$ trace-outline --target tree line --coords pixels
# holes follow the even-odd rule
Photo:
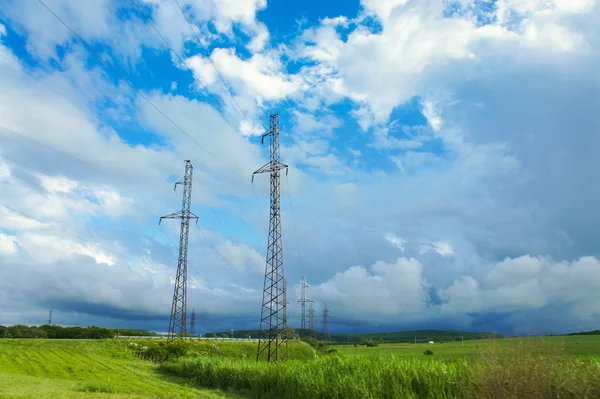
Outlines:
[[[94,326],[82,327],[75,326],[71,327],[64,327],[56,325],[28,326],[26,325],[16,325],[12,326],[0,326],[0,338],[36,338],[59,339],[104,339],[113,338],[118,335],[129,336],[151,336],[156,334],[145,330],[135,329],[111,329]]]

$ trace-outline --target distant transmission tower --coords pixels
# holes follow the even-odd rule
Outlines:
[[[322,329],[323,337],[326,341],[329,340],[329,330],[328,326],[329,320],[329,313],[326,302],[323,308],[323,312],[322,316],[323,322]]]
[[[314,315],[315,317],[314,311],[313,304],[312,300],[309,304],[308,317],[308,329],[312,331],[311,332],[315,330],[315,322]]]
[[[190,333],[191,336],[195,336],[195,328],[196,316],[195,309],[194,307],[191,314]]]
[[[301,305],[301,334],[305,336],[306,330],[306,303],[311,303],[314,301],[310,300],[306,300],[306,290],[308,286],[304,277],[302,277],[301,280],[301,299],[298,301]]]
[[[49,314],[48,325],[51,325],[52,323],[52,310],[50,310]]]
[[[270,220],[262,305],[261,310],[260,334],[257,352],[257,362],[262,354],[266,352],[266,361],[276,361],[281,358],[288,359],[287,338],[283,332],[286,326],[285,280],[284,275],[280,207],[280,171],[285,168],[287,173],[288,166],[280,162],[279,125],[279,114],[272,114],[270,118],[270,130],[261,137],[264,145],[264,137],[270,137],[270,161],[252,174],[252,182],[255,174],[270,173]]]
[[[197,224],[198,217],[190,211],[191,203],[193,167],[190,160],[186,160],[185,173],[184,177],[175,184],[175,191],[178,185],[183,185],[182,210],[160,218],[159,224],[165,219],[181,219],[180,241],[177,273],[175,283],[169,327],[168,336],[168,341],[172,341],[177,338],[185,338],[186,334],[186,316],[187,294],[187,264],[189,229],[189,225],[190,219],[195,219]]]

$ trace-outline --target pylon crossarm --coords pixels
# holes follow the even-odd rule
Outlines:
[[[258,174],[275,172],[284,169],[289,169],[288,165],[284,164],[280,162],[273,162],[271,161],[266,164],[253,173],[253,175]]]

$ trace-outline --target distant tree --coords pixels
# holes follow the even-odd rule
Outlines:
[[[318,343],[316,339],[312,337],[311,337],[306,336],[301,339],[302,341],[307,343],[308,344],[312,347],[316,349],[318,345]]]
[[[212,339],[213,338],[217,338],[217,334],[214,332],[212,333],[211,334]]]
[[[294,329],[286,325],[283,330],[282,335],[288,339],[297,339],[298,337]]]
[[[221,336],[223,338],[229,338],[227,334],[226,333],[222,333]]]

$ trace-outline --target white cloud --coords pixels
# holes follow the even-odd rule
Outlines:
[[[304,133],[308,133],[312,132],[323,135],[328,135],[341,124],[340,120],[333,115],[315,116],[316,115],[296,110],[294,110],[293,113],[296,123],[297,128]]]
[[[443,124],[443,121],[437,110],[432,102],[428,101],[423,102],[422,112],[432,129],[436,132],[440,130]]]
[[[487,286],[482,287],[480,283],[468,276],[457,280],[449,287],[441,291],[440,295],[446,303],[442,307],[447,312],[490,312],[495,311],[510,312],[520,309],[538,309],[553,303],[566,303],[574,310],[578,317],[587,318],[600,313],[592,304],[600,305],[600,279],[597,272],[600,268],[600,261],[592,257],[584,257],[572,262],[555,262],[551,260],[526,255],[515,259],[507,259],[497,264],[486,276]]]
[[[5,36],[6,34],[6,29],[4,25],[0,24],[0,37]]]
[[[258,253],[255,249],[251,248],[244,244],[235,244],[227,240],[218,245],[217,249],[217,253],[223,258],[227,265],[230,265],[239,271],[244,271],[248,270],[252,273],[264,273],[265,260],[263,256]]]
[[[33,258],[36,262],[43,263],[51,263],[74,254],[85,255],[91,257],[99,264],[106,264],[110,266],[115,264],[114,255],[110,255],[100,249],[89,244],[82,244],[73,240],[45,234],[41,234],[30,232],[18,236],[16,240],[20,247]]]
[[[371,266],[371,272],[361,266],[353,266],[342,272],[339,272],[328,281],[312,287],[311,291],[313,298],[323,302],[327,302],[332,311],[343,312],[343,316],[354,318],[351,314],[359,311],[363,320],[381,320],[382,315],[386,317],[417,314],[425,308],[428,297],[426,286],[422,277],[422,265],[415,259],[400,258],[392,263],[378,262]]]
[[[0,252],[4,255],[13,255],[17,253],[18,249],[15,241],[15,237],[0,233]]]
[[[402,251],[406,250],[405,249],[404,247],[407,242],[406,240],[402,238],[390,233],[391,234],[387,234],[384,236],[385,240],[389,242],[396,247]]]
[[[400,156],[390,156],[390,158],[397,166],[404,175],[408,170],[412,170],[420,167],[428,163],[432,163],[440,160],[440,158],[433,153],[423,152],[408,151]]]
[[[443,256],[451,255],[454,254],[454,250],[453,246],[449,243],[445,241],[437,241],[425,244],[421,244],[419,248],[419,253],[424,254],[429,251],[434,251],[438,253]]]
[[[373,123],[382,124],[386,122],[392,110],[415,96],[424,95],[444,80],[453,79],[461,73],[463,78],[471,73],[471,66],[480,71],[482,66],[496,64],[495,57],[511,48],[514,53],[535,51],[539,53],[538,57],[546,56],[554,51],[571,51],[585,49],[589,42],[579,27],[567,18],[590,11],[597,2],[590,0],[569,2],[555,1],[499,1],[494,14],[498,22],[490,24],[478,25],[471,9],[465,7],[466,12],[444,17],[446,2],[435,0],[417,2],[405,0],[362,0],[366,13],[378,17],[382,25],[382,31],[374,33],[365,25],[359,24],[343,41],[331,23],[322,23],[321,27],[305,30],[303,37],[304,43],[297,50],[298,55],[318,62],[318,72],[338,81],[337,92],[355,101],[361,107],[354,114],[364,131]],[[431,103],[424,103],[424,110],[432,127],[438,131],[442,122]],[[460,72],[447,68],[451,64],[461,65]]]
[[[171,91],[173,91],[177,90],[177,83],[176,81],[172,81],[170,88],[171,88]]]

